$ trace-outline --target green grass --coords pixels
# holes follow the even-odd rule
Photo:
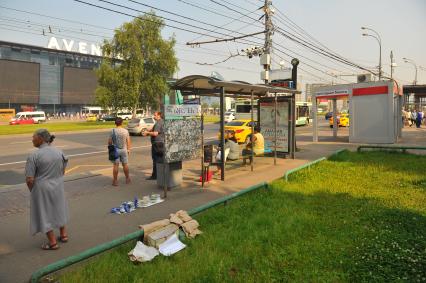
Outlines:
[[[226,206],[220,206],[206,211],[196,217],[204,233],[195,239],[187,241],[188,248],[169,258],[160,256],[148,263],[134,266],[127,258],[127,253],[135,243],[122,246],[62,275],[59,282],[388,282],[392,281],[419,282],[426,280],[426,157],[396,153],[374,152],[355,153],[343,152],[336,157],[293,175],[288,183],[282,180],[272,182],[270,190],[258,190],[231,202]]]
[[[99,129],[110,128],[114,127],[114,122],[88,122],[84,121],[82,122],[48,122],[39,124],[23,125],[0,125],[0,135],[23,134],[32,133],[36,130],[40,128],[47,128],[50,132],[71,131],[90,130]]]
[[[205,115],[204,118],[204,123],[216,123],[220,122],[220,116],[218,115]]]

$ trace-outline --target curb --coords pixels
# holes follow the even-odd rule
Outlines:
[[[288,182],[288,179],[289,175],[306,168],[310,168],[313,165],[322,161],[326,160],[331,157],[335,156],[341,153],[342,152],[348,150],[345,148],[341,149],[340,149],[332,153],[328,158],[324,157],[317,159],[308,163],[295,168],[287,171],[284,175],[285,181]]]

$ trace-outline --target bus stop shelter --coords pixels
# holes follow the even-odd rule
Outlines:
[[[317,99],[331,99],[333,103],[333,136],[337,137],[337,113],[336,100],[343,98],[348,98],[350,120],[349,127],[349,142],[358,143],[395,143],[401,137],[402,123],[402,93],[394,81],[384,81],[372,82],[326,86],[319,88],[312,98],[314,119],[313,128],[313,141],[318,142],[318,126],[317,103]]]
[[[290,154],[294,159],[295,143],[295,94],[301,92],[294,89],[280,87],[276,87],[267,85],[253,84],[241,81],[224,81],[216,78],[199,75],[191,75],[177,80],[171,87],[172,89],[181,91],[180,92],[184,95],[219,97],[220,105],[220,144],[221,148],[224,148],[225,140],[224,103],[225,97],[240,98],[247,98],[251,100],[252,110],[254,103],[254,99],[271,96],[275,98],[275,105],[278,96],[286,96],[291,97],[292,101],[290,104],[291,115],[289,117],[289,121],[291,126],[290,137],[291,141]],[[221,181],[225,180],[225,154],[224,150],[221,150]],[[274,159],[276,161],[276,140],[275,142]],[[251,116],[251,120],[255,120],[252,111]],[[253,171],[253,161],[250,169]],[[251,131],[254,132],[253,125]]]

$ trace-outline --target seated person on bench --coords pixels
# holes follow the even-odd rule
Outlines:
[[[251,164],[253,160],[252,161],[251,152],[251,144],[253,144],[253,151],[255,156],[264,154],[264,138],[262,134],[261,135],[259,126],[255,126],[254,129],[254,133],[251,137],[251,142],[247,144],[246,148],[242,150],[243,160],[243,165],[246,165],[246,160],[249,159]]]
[[[240,151],[238,143],[235,137],[235,134],[232,130],[225,135],[225,162],[228,160],[238,160],[239,158],[239,153]],[[221,151],[218,151],[218,153],[216,157],[216,161],[218,162],[216,174],[220,174],[221,172],[221,167],[220,163],[221,161]]]

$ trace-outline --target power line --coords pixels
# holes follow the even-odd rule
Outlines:
[[[81,24],[89,26],[107,30],[111,30],[113,31],[114,29],[96,25],[84,23],[81,22],[68,19],[61,18],[38,13],[26,11],[8,7],[2,6],[0,4],[0,8],[19,12],[29,14],[38,16],[43,17],[59,20],[68,22],[73,23]]]
[[[156,17],[173,22],[183,25],[189,26],[190,27],[199,29],[213,33],[216,33],[223,36],[228,36],[224,33],[204,28],[194,25],[180,21],[169,18],[162,16],[156,15]],[[149,14],[149,13],[133,8],[118,4],[105,0],[98,0],[98,1],[106,3],[122,8],[134,11],[145,14]],[[204,22],[187,17],[181,16],[181,17],[189,19],[198,23],[206,24]],[[211,26],[221,28],[219,27],[211,24],[207,24]],[[73,0],[78,2],[82,2],[84,1],[78,0]],[[234,31],[227,29],[223,29],[229,31]],[[214,36],[208,35],[212,38]],[[169,12],[167,13],[171,13],[173,12]],[[165,10],[160,10],[163,11]],[[239,37],[242,38],[244,37]],[[222,39],[224,38],[219,38]]]
[[[200,42],[188,42],[187,45],[193,46],[202,45],[200,44],[214,43],[231,41],[235,41],[238,39],[240,39],[248,37],[252,37],[252,36],[265,33],[267,31],[260,31],[262,32],[258,32],[241,36],[231,38],[221,39],[217,39],[208,41]]]
[[[196,4],[194,4],[184,0],[176,0],[178,1],[193,7],[209,12],[213,14],[221,16],[226,18],[229,19],[237,20],[241,22],[246,24],[250,24],[250,22],[248,22],[234,18],[229,16],[207,8],[205,8]],[[246,14],[240,13],[243,17],[248,17]],[[257,22],[260,20],[256,19],[249,17]],[[259,27],[263,27],[263,23],[262,25],[257,26]]]

